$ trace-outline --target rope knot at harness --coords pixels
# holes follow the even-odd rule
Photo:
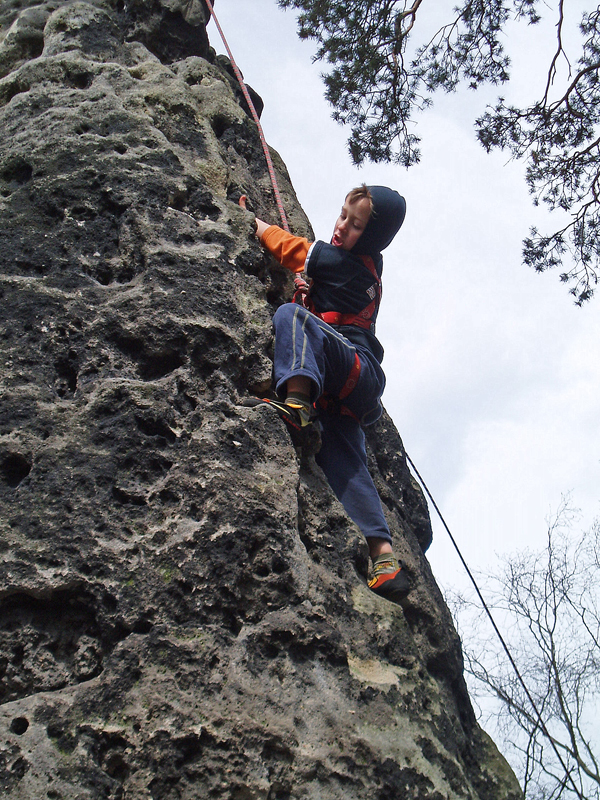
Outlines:
[[[295,303],[306,306],[305,299],[308,295],[309,291],[309,286],[305,279],[297,273],[294,277],[294,283],[295,289],[292,302]]]

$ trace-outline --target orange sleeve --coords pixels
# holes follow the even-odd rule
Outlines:
[[[277,226],[272,225],[268,227],[261,237],[261,242],[277,260],[281,264],[294,273],[301,273],[304,269],[306,258],[311,244],[306,238],[294,236]]]

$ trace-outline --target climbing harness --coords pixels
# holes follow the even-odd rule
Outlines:
[[[375,279],[374,284],[366,291],[371,300],[367,306],[358,313],[347,313],[335,311],[318,312],[314,308],[309,291],[301,296],[299,301],[312,313],[326,323],[333,326],[352,325],[375,332],[375,321],[381,298],[381,281],[371,257],[362,255],[361,258]],[[320,407],[332,413],[337,413],[350,416],[360,423],[359,418],[342,402],[353,390],[356,386],[360,375],[361,364],[357,352],[346,382],[337,397],[329,394],[322,395],[318,401]]]
[[[309,291],[303,298],[303,304],[313,313],[328,324],[336,326],[345,325],[354,325],[375,333],[375,319],[380,304],[382,292],[381,281],[371,257],[362,255],[360,256],[364,263],[375,279],[375,283],[366,291],[371,300],[367,306],[358,313],[346,313],[334,311],[319,312],[314,310]]]
[[[355,352],[354,362],[347,379],[343,387],[338,396],[340,400],[344,400],[353,390],[357,385],[361,370],[361,364],[357,353]]]

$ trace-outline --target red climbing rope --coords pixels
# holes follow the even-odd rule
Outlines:
[[[274,169],[268,147],[258,115],[247,88],[244,82],[243,77],[235,61],[219,22],[215,14],[211,0],[205,0],[228,54],[232,66],[239,83],[241,90],[250,110],[252,116],[257,126],[260,139],[264,152],[276,202],[280,216],[283,228],[289,233],[289,228],[286,216],[281,199]]]

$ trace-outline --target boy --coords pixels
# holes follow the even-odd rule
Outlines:
[[[373,576],[368,585],[377,594],[396,602],[409,591],[409,581],[392,551],[390,534],[376,489],[368,471],[364,434],[361,427],[375,422],[381,414],[380,400],[385,384],[385,377],[380,365],[384,350],[375,336],[375,321],[381,296],[382,250],[389,245],[403,223],[406,207],[404,198],[388,187],[363,185],[347,194],[329,244],[318,240],[314,244],[256,218],[256,234],[263,245],[283,266],[296,274],[305,271],[311,283],[305,304],[289,303],[279,307],[273,318],[275,333],[274,373],[275,389],[279,399],[253,400],[252,405],[269,405],[293,428],[301,430],[312,424],[317,412],[321,426],[321,449],[315,458],[345,510],[365,535],[373,565]],[[239,204],[246,209],[246,196],[241,196]]]

